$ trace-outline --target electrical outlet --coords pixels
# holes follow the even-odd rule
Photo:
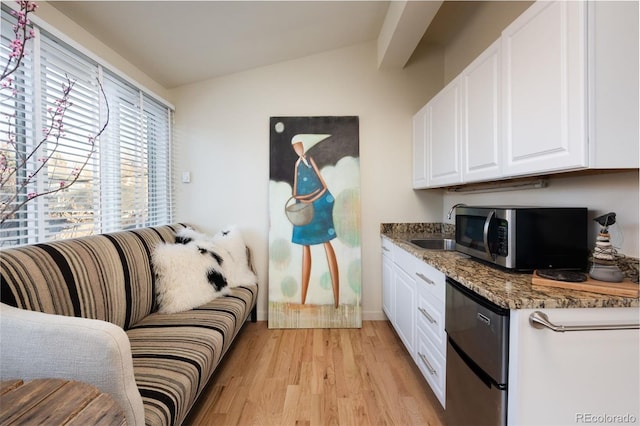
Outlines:
[[[182,183],[190,183],[191,181],[191,175],[189,171],[183,171],[182,174]]]

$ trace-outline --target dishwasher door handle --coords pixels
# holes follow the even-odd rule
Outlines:
[[[548,328],[555,332],[582,331],[607,330],[621,330],[640,329],[640,323],[630,324],[598,324],[576,325],[558,325],[551,322],[546,314],[540,311],[535,311],[529,315],[529,322],[532,327],[539,329]]]

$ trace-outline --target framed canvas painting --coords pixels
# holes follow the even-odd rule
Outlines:
[[[361,328],[361,277],[359,123],[358,116],[327,116],[323,117],[270,117],[270,170],[269,193],[270,218],[269,241],[269,305],[268,322],[270,328]]]

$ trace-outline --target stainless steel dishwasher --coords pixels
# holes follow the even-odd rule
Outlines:
[[[509,334],[509,310],[495,304],[447,277],[446,296],[445,327],[448,336],[446,374],[446,407],[445,416],[448,426],[469,425],[506,425],[507,419],[508,338]]]

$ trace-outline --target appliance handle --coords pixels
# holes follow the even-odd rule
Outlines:
[[[490,251],[488,237],[489,239],[489,229],[491,222],[495,216],[496,212],[495,210],[491,210],[488,214],[485,221],[484,225],[483,234],[483,238],[484,248],[487,255],[492,259],[493,257],[491,252]]]
[[[607,330],[619,330],[640,329],[640,323],[632,324],[602,324],[580,325],[558,325],[551,322],[546,314],[540,311],[535,311],[529,315],[529,322],[532,327],[539,329],[548,328],[555,332],[582,331]]]
[[[493,386],[501,390],[506,390],[506,384],[499,384],[487,373],[470,358],[455,342],[449,335],[448,337],[448,343],[450,347],[455,353],[473,373],[476,377],[480,380],[489,388]]]

